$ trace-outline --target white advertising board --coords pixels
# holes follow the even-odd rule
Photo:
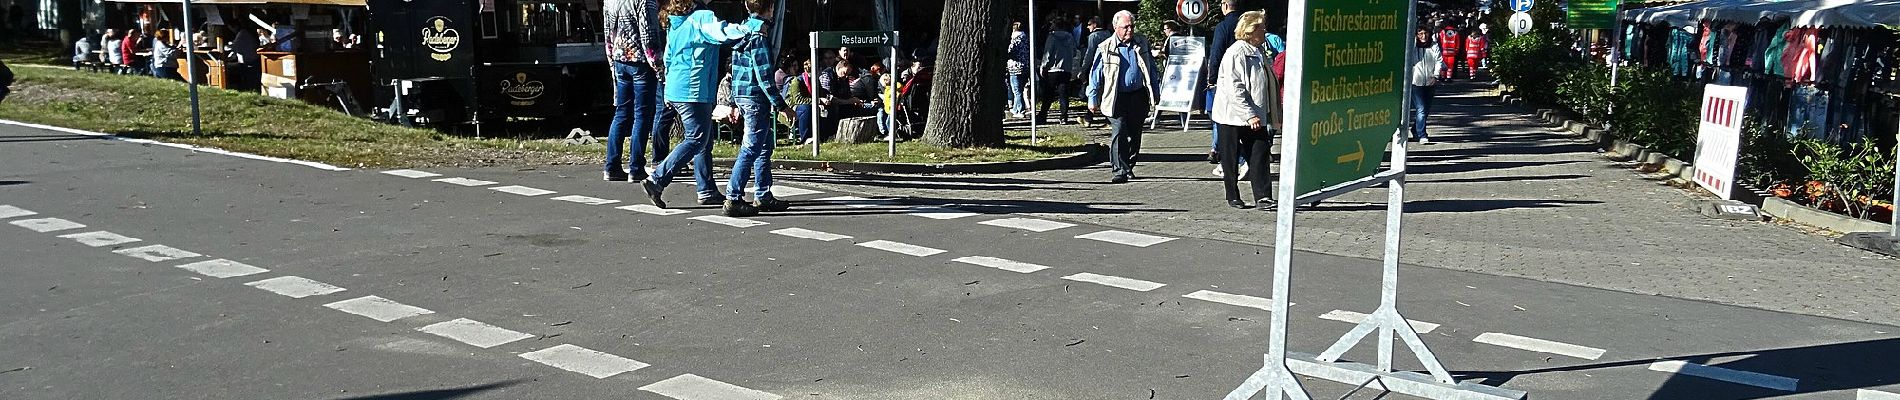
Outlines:
[[[1155,109],[1183,113],[1192,111],[1195,97],[1199,92],[1203,62],[1207,53],[1204,38],[1176,36],[1167,39],[1168,56],[1164,66],[1159,103]]]
[[[1741,139],[1741,130],[1748,91],[1746,87],[1715,85],[1706,85],[1702,103],[1697,143],[1694,160],[1695,173],[1694,182],[1724,199],[1732,199],[1736,165]]]

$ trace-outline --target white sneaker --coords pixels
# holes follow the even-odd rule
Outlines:
[[[1419,143],[1423,145],[1428,145],[1432,144],[1431,140],[1428,138],[1419,138]]]
[[[1212,170],[1210,174],[1216,177],[1224,177],[1224,175],[1221,166],[1216,165]]]

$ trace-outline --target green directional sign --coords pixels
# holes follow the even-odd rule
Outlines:
[[[891,31],[822,31],[816,32],[818,48],[865,47],[896,46],[895,32]]]
[[[1568,5],[1567,18],[1567,27],[1571,29],[1613,29],[1616,19],[1615,13],[1620,0],[1571,0]]]
[[[1403,102],[1407,51],[1410,45],[1408,1],[1400,0],[1308,1],[1307,23],[1303,31],[1299,73],[1288,77],[1288,87],[1297,91],[1296,113],[1297,121],[1288,121],[1286,140],[1296,140],[1298,148],[1293,188],[1302,194],[1374,175],[1382,162],[1386,146],[1404,117]]]

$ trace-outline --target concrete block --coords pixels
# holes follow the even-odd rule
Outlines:
[[[1893,257],[1900,257],[1900,239],[1885,232],[1860,232],[1843,235],[1836,243]]]
[[[1662,164],[1662,171],[1667,173],[1676,175],[1685,179],[1692,179],[1692,175],[1683,175],[1684,168],[1688,168],[1689,164],[1671,157],[1665,157]]]
[[[1888,232],[1892,229],[1889,224],[1849,217],[1829,212],[1806,207],[1781,198],[1767,198],[1762,205],[1762,212],[1768,215],[1791,220],[1800,223],[1843,233],[1866,232]]]
[[[838,132],[830,142],[836,143],[863,143],[874,142],[880,135],[876,122],[876,117],[866,117],[842,118],[838,123]]]
[[[1645,153],[1641,161],[1642,164],[1655,165],[1663,164],[1665,160],[1669,158],[1667,155],[1659,152],[1650,151]]]

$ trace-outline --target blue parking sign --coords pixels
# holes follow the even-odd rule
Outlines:
[[[1514,11],[1521,12],[1528,12],[1531,10],[1533,5],[1532,0],[1511,0],[1511,7]]]

